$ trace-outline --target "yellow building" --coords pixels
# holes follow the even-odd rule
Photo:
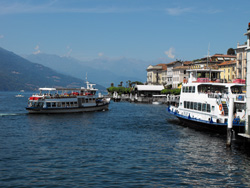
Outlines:
[[[151,65],[147,67],[147,84],[152,85],[162,85],[166,83],[166,74],[167,68],[166,64],[160,64],[153,66]]]
[[[235,78],[236,80],[236,60],[231,60],[233,61],[226,61],[222,63],[218,64],[219,70],[223,71],[220,74],[220,78],[227,81],[228,82],[230,82],[234,80]]]

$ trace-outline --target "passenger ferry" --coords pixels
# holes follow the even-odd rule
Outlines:
[[[99,90],[92,87],[96,84],[91,84],[88,82],[86,82],[87,88],[82,87],[80,88],[40,88],[40,93],[32,95],[28,100],[28,105],[25,109],[30,113],[44,113],[48,114],[53,113],[73,113],[80,112],[99,111],[103,111],[107,110],[110,102],[110,98],[97,97],[95,93]]]
[[[200,70],[186,70],[190,72],[188,80],[184,80],[181,91],[180,97],[179,104],[175,106],[169,106],[167,110],[188,125],[195,128],[203,128],[226,133],[229,117],[229,99],[232,98],[234,102],[233,103],[233,130],[238,133],[240,132],[244,132],[245,123],[246,103],[246,95],[243,91],[245,86],[242,82],[234,83],[221,83],[219,79],[210,79],[205,77],[205,75],[209,75],[215,78],[219,78],[219,70],[198,69]]]

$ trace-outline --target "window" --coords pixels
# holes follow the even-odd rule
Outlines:
[[[190,94],[192,90],[192,86],[189,86],[189,92]]]
[[[48,103],[47,101],[46,105],[48,108],[51,107],[51,103]]]
[[[194,110],[198,110],[197,102],[194,102],[193,107]]]
[[[184,101],[184,108],[187,108],[187,103],[188,102]]]
[[[190,107],[190,103],[191,102],[187,101],[187,106],[188,110]]]
[[[198,103],[198,111],[201,111],[201,103]]]
[[[207,108],[206,110],[207,106],[204,102],[202,105],[202,111],[205,112],[207,111]]]
[[[190,109],[193,109],[193,102],[190,102]]]
[[[207,112],[211,112],[211,109],[210,104],[207,104]]]
[[[192,93],[195,93],[195,86],[192,86]]]

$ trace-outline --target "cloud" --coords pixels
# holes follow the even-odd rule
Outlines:
[[[175,51],[175,50],[172,46],[169,50],[164,52],[169,58],[174,59],[175,57],[175,55],[173,54]]]
[[[32,53],[35,55],[41,53],[40,49],[38,48],[40,48],[38,44],[34,49],[35,49],[35,52]]]
[[[4,35],[0,35],[0,39],[4,38]]]
[[[66,52],[65,56],[68,57],[71,55],[72,51],[73,50],[69,47],[71,46],[67,46],[67,54]]]
[[[104,56],[104,54],[105,53],[101,52],[99,53],[98,54],[99,58],[100,57]]]
[[[178,16],[185,13],[192,12],[193,9],[191,8],[182,8],[178,7],[176,8],[167,8],[166,10],[168,14],[174,16]]]
[[[0,1],[0,14],[13,14],[34,13],[118,13],[137,12],[148,11],[153,9],[149,7],[125,7],[113,6],[109,6],[105,4],[97,6],[85,5],[79,6],[79,4],[75,4],[70,1],[59,1],[55,0],[49,1],[15,1],[4,0]]]

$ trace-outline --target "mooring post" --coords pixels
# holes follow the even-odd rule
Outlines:
[[[229,147],[231,146],[232,138],[232,134],[233,120],[233,116],[234,118],[233,113],[234,103],[234,99],[230,97],[229,100],[229,106],[228,119],[227,134],[227,146]]]

